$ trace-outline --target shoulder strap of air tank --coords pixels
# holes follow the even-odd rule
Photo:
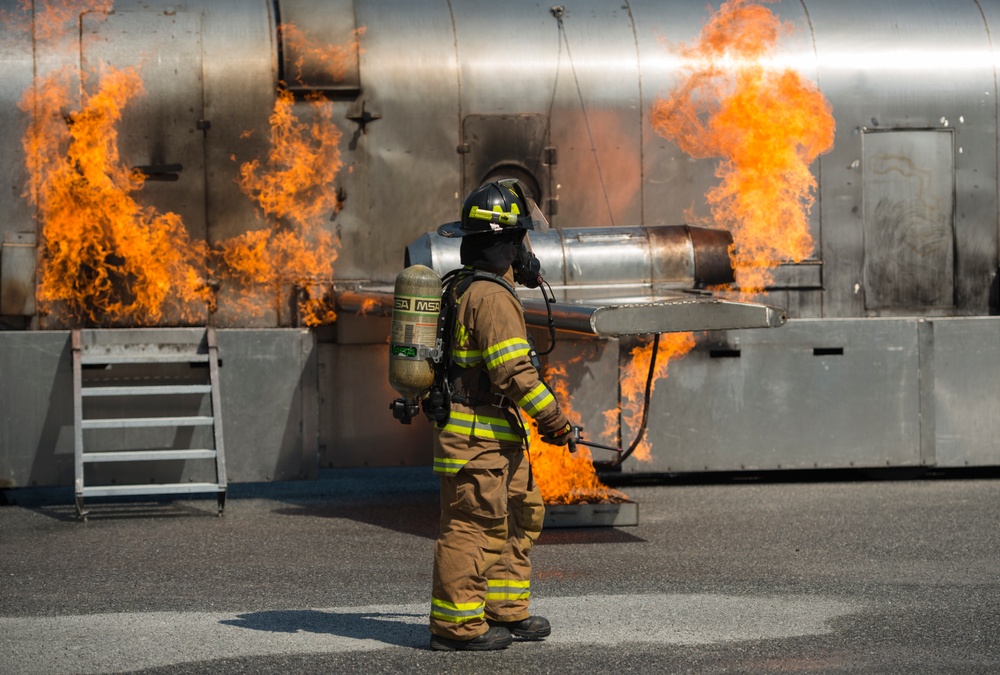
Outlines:
[[[472,274],[462,277],[459,281],[457,297],[464,293],[472,282],[483,280],[494,282],[502,286],[514,297],[518,304],[524,310],[523,305],[513,285],[499,275],[481,270],[474,270]]]
[[[442,278],[441,308],[438,318],[436,343],[438,356],[434,361],[435,379],[439,385],[446,385],[446,374],[449,370],[452,362],[451,345],[454,333],[455,311],[455,299],[464,291],[464,287],[460,288],[458,293],[453,292],[467,277],[471,278],[470,269],[462,267],[448,272]]]

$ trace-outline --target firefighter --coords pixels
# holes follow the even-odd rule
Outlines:
[[[528,554],[541,531],[545,507],[532,477],[527,447],[528,430],[518,410],[524,412],[546,442],[564,446],[572,440],[572,427],[533,364],[522,307],[513,285],[516,281],[530,286],[532,274],[538,284],[538,260],[525,250],[526,230],[535,228],[530,214],[537,211],[514,180],[486,184],[472,192],[464,202],[460,222],[440,226],[441,235],[461,237],[461,270],[451,292],[444,297],[442,311],[455,311],[447,376],[451,397],[448,419],[434,426],[434,469],[440,476],[441,517],[439,538],[435,542],[432,599],[430,616],[431,648],[437,650],[491,650],[507,648],[515,637],[538,641],[551,633],[549,620],[529,614],[531,564]]]

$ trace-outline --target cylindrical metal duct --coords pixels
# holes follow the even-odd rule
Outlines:
[[[680,226],[578,228],[529,233],[531,249],[541,262],[543,277],[554,286],[574,287],[585,286],[649,286],[664,289],[692,289],[733,283],[734,273],[728,252],[733,240],[729,231]],[[449,239],[430,232],[422,236],[406,248],[405,266],[423,264],[442,274],[460,267],[460,239]]]

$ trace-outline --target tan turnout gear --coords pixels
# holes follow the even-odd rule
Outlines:
[[[525,411],[544,436],[568,429],[569,422],[531,362],[522,306],[511,290],[493,281],[476,279],[458,298],[444,299],[457,305],[451,351],[452,367],[448,376],[454,392],[448,419],[435,430],[434,469],[441,477],[441,527],[435,550],[430,629],[433,635],[467,641],[487,632],[487,621],[519,621],[529,616],[531,562],[528,555],[541,530],[545,509],[538,489],[531,479],[529,457],[525,451],[527,430],[517,409]],[[509,269],[503,278],[512,285],[514,276]]]

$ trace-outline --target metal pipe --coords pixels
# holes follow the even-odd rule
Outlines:
[[[560,299],[571,299],[574,290],[585,285],[591,289],[612,288],[618,294],[623,286],[663,289],[692,289],[733,283],[734,275],[728,252],[733,240],[729,231],[680,226],[574,228],[530,233],[528,239],[531,247],[542,263],[542,275],[551,284]],[[420,237],[406,248],[405,265],[423,264],[442,274],[460,266],[460,240],[444,238],[433,232]]]

